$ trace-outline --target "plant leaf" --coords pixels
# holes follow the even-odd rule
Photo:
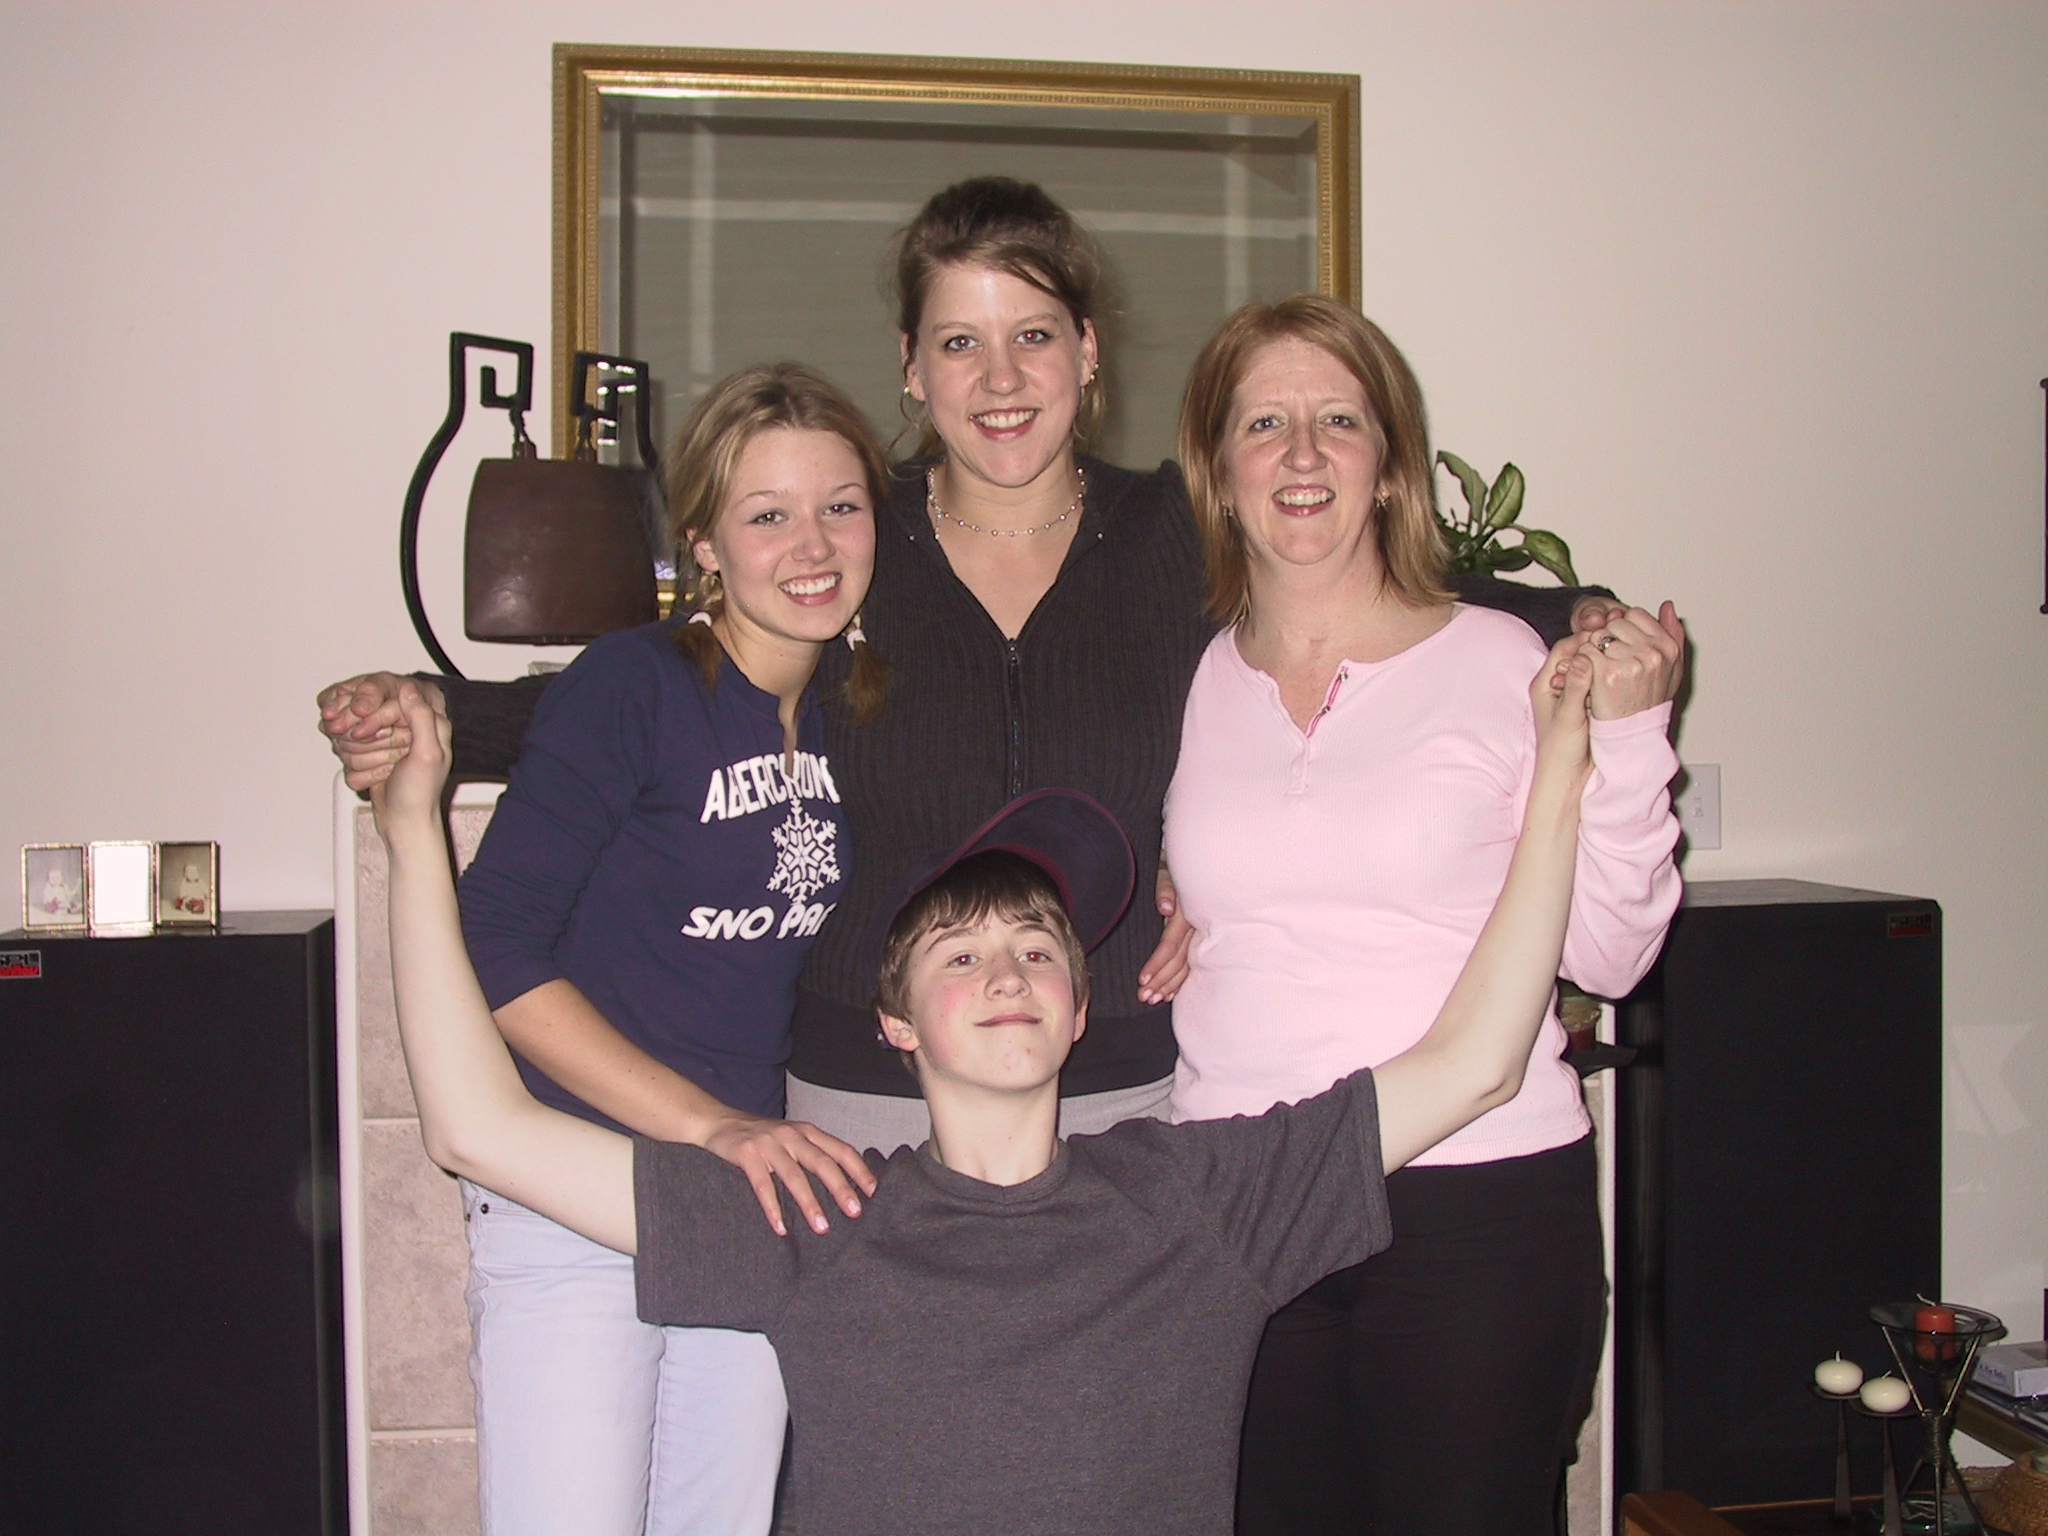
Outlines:
[[[1487,502],[1488,492],[1487,482],[1470,464],[1448,451],[1440,451],[1437,455],[1438,462],[1451,471],[1461,484],[1470,512],[1469,521],[1476,526]]]
[[[1577,586],[1581,584],[1572,566],[1570,551],[1566,541],[1554,534],[1543,530],[1524,529],[1522,548],[1538,563],[1557,577],[1564,585]]]
[[[1504,465],[1489,494],[1486,503],[1485,531],[1491,533],[1514,523],[1523,505],[1525,492],[1525,477],[1516,465],[1509,463]]]
[[[1490,552],[1492,565],[1498,570],[1512,571],[1526,568],[1535,556],[1524,546],[1507,547],[1497,546]]]

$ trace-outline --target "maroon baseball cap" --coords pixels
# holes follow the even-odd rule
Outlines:
[[[891,915],[891,924],[912,899],[962,861],[977,854],[999,851],[1018,856],[1042,870],[1054,883],[1086,951],[1094,948],[1114,929],[1131,900],[1136,880],[1135,858],[1127,838],[1111,813],[1089,795],[1066,789],[1044,789],[1014,799],[956,849],[912,878]]]

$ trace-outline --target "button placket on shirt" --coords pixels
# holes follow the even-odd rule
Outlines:
[[[1288,794],[1295,795],[1305,793],[1308,786],[1309,771],[1314,751],[1316,731],[1323,719],[1330,714],[1342,688],[1349,676],[1348,663],[1339,667],[1323,703],[1311,720],[1306,729],[1296,728],[1298,738],[1291,766]]]

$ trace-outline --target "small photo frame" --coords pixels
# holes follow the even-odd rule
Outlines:
[[[22,846],[23,930],[42,933],[83,932],[87,928],[90,895],[87,853],[85,844],[31,844]]]
[[[90,928],[95,935],[146,935],[152,930],[154,914],[154,844],[149,841],[96,841],[88,844],[88,907]]]
[[[219,844],[215,842],[158,842],[155,846],[156,925],[161,928],[180,927],[217,927],[219,922]]]

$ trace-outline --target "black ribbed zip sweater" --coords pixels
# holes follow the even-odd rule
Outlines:
[[[799,993],[791,1071],[811,1084],[850,1091],[914,1096],[916,1086],[878,1036],[870,1001],[883,932],[908,880],[1020,793],[1047,787],[1076,788],[1100,800],[1122,823],[1139,860],[1136,895],[1122,922],[1093,954],[1091,1022],[1062,1079],[1069,1095],[1133,1086],[1170,1074],[1175,1057],[1169,1007],[1145,1008],[1136,1001],[1137,973],[1162,931],[1152,898],[1161,841],[1161,806],[1175,765],[1185,693],[1214,626],[1203,614],[1200,556],[1177,468],[1141,475],[1090,459],[1082,515],[1060,572],[1014,639],[1008,639],[953,570],[927,515],[922,463],[902,467],[879,514],[875,579],[863,616],[865,634],[891,669],[888,699],[875,721],[856,728],[837,705],[826,711],[827,749],[853,834],[853,876],[811,953]],[[836,647],[819,672],[829,691],[845,672],[847,654]]]

